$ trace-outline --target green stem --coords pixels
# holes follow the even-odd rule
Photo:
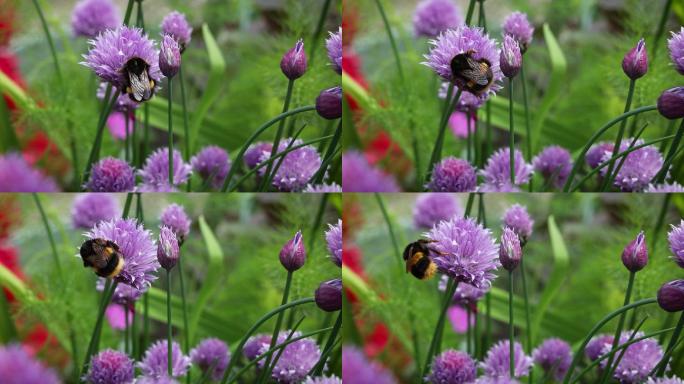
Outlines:
[[[143,11],[142,2],[144,0],[135,0],[138,2],[137,13],[137,18],[136,22],[137,26],[143,30],[143,34],[145,31],[145,27]]]
[[[447,91],[447,97],[444,104],[444,109],[442,113],[442,119],[438,130],[438,134],[430,160],[426,174],[425,185],[429,181],[431,176],[433,167],[441,158],[445,135],[447,125],[451,111],[453,111],[461,95],[461,89],[458,89],[455,96],[450,100],[450,96],[453,91],[453,84],[450,84],[449,88],[451,92]]]
[[[118,284],[115,280],[112,284],[112,280],[108,279],[105,286],[102,297],[95,326],[93,330],[82,368],[79,377],[83,377],[88,369],[91,357],[98,350],[99,338],[102,330],[104,314]]]
[[[491,342],[491,330],[492,326],[491,305],[491,294],[488,292],[485,297],[486,314],[485,333],[485,339],[484,344],[481,349],[482,354],[488,349]]]
[[[515,141],[513,109],[513,79],[509,77],[509,90],[510,94],[509,101],[509,149],[510,181],[512,185],[515,185],[515,154],[514,141]]]
[[[342,133],[342,119],[339,119],[339,123],[332,139],[326,151],[322,164],[329,164],[337,147],[340,138]],[[316,175],[314,179],[314,184],[319,184],[322,182],[327,170],[328,166],[321,166]]]
[[[276,345],[282,322],[284,314],[284,311],[278,314],[272,336],[271,341],[269,345],[272,347]],[[281,306],[287,304],[292,281],[293,273],[292,271],[288,271],[287,276],[285,287],[282,298]],[[269,367],[271,362],[270,356],[266,361],[264,365],[265,367]],[[269,372],[265,372],[266,375]],[[264,376],[262,375],[262,381]]]
[[[171,294],[170,273],[170,269],[167,269],[166,290],[167,288],[167,358],[167,372],[170,378],[172,375],[172,344],[173,340],[172,335],[172,328],[171,305]]]
[[[669,168],[673,161],[676,153],[679,147],[681,141],[684,134],[684,119],[683,118],[680,126],[677,131],[674,139],[670,147],[662,167],[655,179],[657,183],[663,183],[669,169]]]
[[[182,265],[182,257],[180,257],[177,264],[180,284],[181,296],[182,307],[183,317],[183,330],[184,348],[183,350],[185,354],[189,354],[189,343],[190,343],[188,331],[189,332],[187,313],[187,308],[185,291],[183,274]],[[187,379],[188,383],[190,380],[190,372],[188,372]]]
[[[390,236],[392,243],[395,257],[399,262],[401,268],[401,264],[402,256],[400,250],[399,245],[396,238],[393,227],[392,222],[387,211],[382,197],[379,193],[374,193],[375,197],[382,214],[387,227],[387,230]]]
[[[318,362],[313,371],[313,376],[319,376],[321,375],[325,365],[325,362],[332,350],[336,339],[342,324],[342,311],[338,315],[337,319],[329,336],[320,358]]]
[[[283,130],[285,125],[286,118],[282,118],[279,123],[275,138],[274,138],[270,157],[273,158],[278,151],[279,145],[283,134]],[[281,115],[288,111],[292,96],[294,80],[289,80],[288,83],[285,100],[283,105],[283,109]],[[262,184],[260,190],[267,188],[269,182],[273,175],[271,175],[272,165],[269,165],[264,175]]]
[[[139,349],[139,354],[138,358],[142,357],[142,351],[146,349],[149,344],[149,327],[150,323],[149,308],[149,293],[145,292],[143,299],[143,311],[144,315],[143,324],[143,333],[142,344]]]
[[[663,34],[665,26],[672,4],[672,0],[667,0],[663,9],[656,33],[654,38],[652,55],[652,59],[654,59],[656,55],[657,50],[659,46],[659,42]]]
[[[466,143],[466,159],[472,164],[474,163],[472,158],[471,149],[472,139],[471,132],[472,134],[471,125],[471,115],[468,113],[466,113],[466,126],[467,130]]]
[[[318,229],[321,225],[322,219],[326,209],[329,197],[329,193],[324,193],[321,197],[318,208],[313,225],[311,229],[311,235],[310,235],[307,248],[309,252],[312,252],[314,247],[314,240],[317,235]]]
[[[671,135],[675,127],[676,120],[670,120],[667,127],[666,126],[665,135],[667,136]],[[660,153],[664,153],[666,151],[667,147],[667,142],[665,141],[660,143],[662,144],[659,147],[659,151]]]
[[[473,338],[471,325],[472,319],[472,314],[470,308],[466,306],[466,322],[467,326],[466,331],[466,350],[467,354],[471,356],[473,355],[472,346],[472,338]]]
[[[90,171],[93,164],[99,158],[99,154],[101,146],[106,119],[113,107],[116,102],[119,95],[119,91],[117,90],[109,101],[109,103],[105,97],[105,105],[101,113],[96,132],[96,136],[90,153],[88,159],[84,173],[83,181],[87,181],[89,179]]]
[[[620,315],[611,350],[614,350],[619,345],[621,333],[624,326],[625,316],[626,318],[626,312],[620,313]],[[630,272],[630,275],[625,296],[623,307],[627,306],[630,301],[636,273],[634,272]],[[613,361],[612,356],[608,361],[605,369],[604,370],[604,374],[602,382],[606,382],[608,380],[608,376],[613,368],[612,369]]]
[[[124,304],[124,318],[125,322],[124,335],[124,350],[127,355],[130,354],[129,347],[129,325],[128,306]]]
[[[327,15],[331,0],[325,0],[317,23],[316,28],[312,37],[312,42],[309,54],[309,66],[313,67],[313,63],[315,58],[314,54],[318,46],[318,42],[320,38]]]
[[[526,81],[524,69],[524,59],[521,63],[520,76],[520,80],[522,87],[523,101],[525,118],[526,144],[526,159],[528,163],[532,161],[532,143],[531,136],[530,119],[528,101],[527,91],[526,86]],[[533,191],[533,178],[531,178],[528,187],[528,191],[531,192]],[[531,374],[530,377],[531,380]]]
[[[656,367],[657,367],[656,376],[662,376],[667,366],[667,363],[674,350],[678,340],[684,327],[684,311],[682,311],[678,323],[675,328],[674,332],[670,340],[663,356],[661,360]]]
[[[59,63],[55,46],[45,18],[38,0],[32,0],[35,7],[41,22],[50,50],[53,60],[53,64],[59,80],[61,83],[62,79],[62,75],[61,70]]]
[[[168,85],[168,164],[169,162],[168,171],[168,178],[169,186],[174,186],[173,157],[173,142],[172,109],[172,80],[173,79],[169,78]]]
[[[655,240],[659,238],[660,232],[664,223],[664,220],[668,209],[672,194],[668,193],[664,195],[664,196],[660,211],[654,228],[653,235],[651,238],[650,250],[652,254],[655,254],[656,244],[659,243]]]
[[[451,302],[450,298],[452,298],[458,286],[458,282],[450,278],[447,287],[436,327],[435,328],[426,359],[422,373],[420,377],[425,377],[429,370],[434,355],[438,352],[436,349],[437,343],[445,322],[446,312]]]
[[[620,150],[625,128],[627,123],[627,119],[623,119],[620,125],[620,127],[613,147],[615,152]],[[630,83],[627,97],[623,114],[626,113],[630,110],[634,92],[636,80],[630,78]],[[609,166],[607,171],[604,184],[601,191],[604,191],[611,186],[607,183],[609,183],[611,179],[613,172],[614,162],[610,161]]]
[[[123,23],[124,25],[128,25],[130,18],[132,14],[132,11],[135,0],[129,0],[128,3],[125,14],[125,17]]]
[[[396,42],[392,33],[391,28],[383,6],[381,0],[375,0],[376,5],[383,21],[383,23],[389,39],[397,68],[402,84],[403,84],[405,79],[401,62]]]
[[[124,113],[125,125],[125,130],[124,147],[124,151],[125,153],[124,157],[126,162],[129,163],[130,161],[130,154],[129,150],[130,142],[130,132],[129,121],[127,113],[125,115]]]
[[[477,0],[470,0],[469,6],[468,6],[466,19],[465,23],[466,25],[470,25],[472,19],[473,13],[474,15],[475,1]]]
[[[591,146],[604,133],[615,124],[631,116],[646,112],[652,111],[658,108],[654,105],[650,105],[634,109],[611,120],[602,127],[596,132],[594,134],[585,145],[575,161],[569,176],[563,188],[563,192],[568,192],[573,182],[575,175],[584,162],[584,157]]]
[[[520,269],[524,303],[525,313],[525,322],[526,326],[525,335],[526,346],[525,350],[529,355],[532,349],[531,330],[530,319],[529,302],[527,286],[526,281],[526,275],[524,267],[524,256],[520,261]],[[531,370],[528,376],[528,382],[531,384],[533,381],[533,370]]]
[[[514,327],[513,304],[513,272],[511,269],[509,272],[509,349],[510,347],[509,353],[510,359],[509,371],[510,377],[515,377],[515,370],[514,355],[515,357],[514,348]]]
[[[184,145],[185,161],[188,162],[190,158],[189,131],[188,113],[187,112],[186,98],[184,82],[183,73],[183,68],[182,64],[179,68],[179,77],[181,97],[182,109],[183,113],[184,135]]]

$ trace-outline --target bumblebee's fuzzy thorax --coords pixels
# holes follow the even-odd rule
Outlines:
[[[96,274],[101,277],[108,278],[113,278],[119,275],[123,269],[125,261],[119,250],[118,245],[111,241],[99,238],[86,240],[80,248],[80,256],[82,257],[84,267],[89,267],[93,268]]]
[[[422,280],[427,280],[434,276],[437,269],[436,265],[432,260],[430,256],[430,250],[427,245],[431,241],[422,239],[407,245],[404,251],[403,258],[406,263],[406,272],[411,274],[415,277]]]

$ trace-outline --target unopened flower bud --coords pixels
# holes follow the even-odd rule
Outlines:
[[[315,301],[318,307],[324,311],[328,312],[332,312],[340,310],[342,305],[342,283],[341,279],[333,279],[333,280],[322,282],[316,290],[315,293]]]
[[[669,312],[678,312],[684,310],[684,280],[673,280],[675,281],[668,282],[662,285],[657,294],[657,301],[661,308]]]
[[[644,268],[648,262],[648,252],[645,240],[645,236],[643,231],[641,231],[634,240],[631,241],[624,249],[622,256],[622,262],[629,271],[636,272]]]
[[[286,52],[281,61],[280,66],[282,71],[289,80],[294,80],[304,75],[307,69],[307,60],[304,48],[304,44],[302,39],[299,39],[293,48]]]
[[[522,251],[518,235],[510,228],[506,227],[502,232],[499,256],[502,266],[509,271],[513,271],[520,263],[522,256]]]
[[[322,90],[316,100],[316,110],[319,115],[324,118],[330,120],[339,119],[342,115],[342,88],[338,86],[333,88]]]
[[[286,243],[280,251],[279,258],[281,263],[289,272],[293,272],[301,268],[304,264],[306,260],[306,251],[304,247],[301,231],[298,231],[293,238]]]
[[[159,55],[159,67],[163,75],[170,79],[178,73],[181,63],[180,47],[177,41],[169,35],[164,35],[161,43]]]
[[[660,114],[668,119],[678,119],[684,117],[684,87],[674,87],[663,92],[657,100],[657,108]]]
[[[172,269],[176,264],[179,258],[180,249],[176,235],[170,228],[164,226],[161,227],[157,251],[157,258],[162,267],[168,270]]]
[[[630,79],[635,80],[645,75],[648,69],[648,57],[644,40],[643,38],[639,40],[636,46],[629,51],[624,57],[622,63],[622,67],[624,72]]]
[[[500,54],[500,68],[504,75],[509,78],[515,77],[519,72],[522,65],[522,56],[519,44],[512,36],[506,35],[503,43],[503,47]]]

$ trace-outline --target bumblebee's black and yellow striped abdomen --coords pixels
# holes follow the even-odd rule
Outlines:
[[[119,250],[118,245],[111,241],[99,238],[86,240],[80,248],[80,255],[83,260],[84,267],[90,267],[94,269],[96,274],[101,277],[110,278],[116,277],[120,273],[123,268],[125,263],[124,259]]]
[[[427,280],[434,276],[437,269],[435,264],[430,257],[430,250],[427,245],[431,241],[422,239],[407,245],[402,256],[406,263],[406,272],[411,274],[415,277],[422,280]]]

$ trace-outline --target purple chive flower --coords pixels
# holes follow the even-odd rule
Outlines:
[[[626,192],[641,192],[649,185],[651,180],[655,177],[663,166],[664,160],[660,152],[657,147],[651,145],[637,150],[628,154],[622,167],[615,178],[614,185]],[[624,140],[619,152],[627,150],[632,139]],[[602,161],[606,161],[613,156],[613,152],[605,155]],[[606,176],[607,170],[607,166],[600,170],[602,176]],[[643,140],[640,139],[635,142],[635,146],[643,144]]]
[[[111,157],[107,157],[94,164],[92,167],[89,180],[84,186],[88,190],[92,192],[129,192],[134,190],[135,186],[135,181],[134,170],[129,164],[122,160]]]
[[[308,181],[314,176],[322,164],[322,160],[318,152],[315,147],[308,145],[290,152],[285,155],[280,167],[275,174],[272,181],[272,185],[280,191],[287,192],[298,192],[304,189],[308,185]],[[294,140],[287,138],[280,142],[278,153],[286,151],[291,142],[292,147],[303,144],[300,139]],[[263,155],[259,162],[267,161],[271,153]],[[258,171],[262,178],[266,171],[265,166]]]
[[[464,384],[471,383],[476,379],[477,370],[475,361],[466,353],[459,351],[449,349],[434,358],[431,367],[431,372],[425,379],[432,384]]]
[[[490,348],[484,360],[480,365],[483,369],[486,376],[491,377],[501,377],[510,378],[509,368],[510,362],[510,345],[508,340],[504,340],[499,342]],[[526,355],[520,343],[514,342],[514,377],[527,376],[533,364],[532,358]]]
[[[242,353],[244,357],[251,361],[257,358],[261,354],[260,351],[263,350],[268,350],[270,346],[272,335],[268,334],[257,334],[249,338],[242,349]]]
[[[121,23],[120,11],[117,6],[110,0],[83,0],[78,2],[74,8],[71,18],[71,24],[73,32],[75,36],[82,36],[88,38],[94,38],[102,32],[109,29],[116,29]]]
[[[546,372],[556,379],[557,381],[561,381],[567,372],[571,363],[573,355],[570,345],[566,342],[557,338],[548,338],[540,346],[533,351],[533,356],[534,362],[542,368]]]
[[[355,151],[347,151],[342,158],[342,187],[344,192],[399,192],[400,189],[396,181],[393,177],[374,167],[370,164],[362,153]]]
[[[484,376],[479,378],[473,383],[478,384],[520,384],[520,382],[514,379],[513,379],[506,377],[496,377],[494,378]]]
[[[645,75],[648,69],[648,56],[644,39],[641,38],[635,47],[630,50],[624,57],[622,63],[622,68],[624,72],[630,79],[635,80]]]
[[[470,192],[475,190],[477,186],[477,178],[475,172],[475,168],[465,160],[452,157],[446,157],[434,166],[430,182],[426,185],[427,189],[433,192]]]
[[[521,239],[521,243],[524,244],[531,235],[533,230],[534,221],[529,214],[526,207],[519,204],[515,204],[506,210],[502,219],[503,226],[511,228]]]
[[[413,210],[413,221],[416,228],[423,229],[430,229],[441,221],[451,219],[462,215],[462,208],[453,195],[441,193],[426,193],[420,195],[416,200]]]
[[[157,259],[162,267],[167,270],[171,270],[177,263],[180,255],[180,250],[178,241],[174,232],[169,227],[161,226],[159,240],[157,247]]]
[[[502,234],[499,252],[499,259],[504,269],[512,271],[520,264],[522,257],[522,251],[519,237],[510,227],[505,227]]]
[[[519,44],[522,53],[525,53],[531,42],[532,41],[534,29],[528,20],[527,15],[520,12],[514,12],[505,18],[503,25],[504,34],[512,36]]]
[[[684,27],[681,27],[679,33],[671,32],[672,36],[668,41],[668,46],[670,53],[670,57],[676,69],[680,74],[684,75]]]
[[[325,232],[325,236],[327,248],[329,252],[332,257],[331,259],[336,266],[341,267],[342,261],[343,238],[342,237],[342,220],[339,218],[336,225],[328,224],[329,229]]]
[[[192,222],[187,215],[183,207],[183,206],[173,203],[166,207],[162,213],[160,219],[162,225],[171,228],[179,240],[179,243],[182,244],[185,237],[189,234],[190,226]]]
[[[315,302],[320,309],[327,312],[331,312],[340,311],[342,304],[342,283],[341,279],[332,279],[334,280],[325,281],[321,283],[315,292]]]
[[[44,366],[41,362],[32,358],[23,347],[17,344],[9,344],[11,345],[0,346],[0,376],[4,384],[57,384],[61,382],[53,370]]]
[[[490,156],[484,169],[479,172],[484,178],[484,184],[481,188],[483,192],[490,192],[514,190],[517,186],[528,182],[533,174],[533,169],[532,165],[525,162],[522,152],[516,149],[514,152],[514,186],[510,182],[510,148],[502,148]]]
[[[205,146],[199,153],[192,158],[190,162],[194,172],[200,175],[203,180],[215,189],[221,188],[231,167],[231,162],[228,153],[223,149],[217,146]]]
[[[621,257],[624,265],[630,272],[636,272],[644,268],[648,262],[648,252],[644,233],[642,230],[633,241],[631,241],[625,248]]]
[[[485,34],[481,28],[464,26],[460,26],[456,29],[446,30],[439,35],[436,40],[430,40],[429,43],[433,46],[428,55],[423,55],[428,61],[421,63],[433,69],[444,81],[453,83],[463,89],[464,84],[458,84],[458,80],[452,72],[451,66],[451,62],[456,55],[472,52],[470,57],[476,61],[485,60],[490,64],[493,75],[493,83],[489,89],[479,97],[485,99],[494,94],[501,89],[500,83],[503,77],[499,64],[499,50],[495,41]]]
[[[646,384],[684,384],[684,380],[681,379],[676,377],[669,378],[663,377],[665,378],[659,378],[653,379],[655,378],[649,378]]]
[[[161,377],[168,376],[167,372],[168,364],[168,340],[159,340],[148,348],[142,360],[136,366],[142,371],[143,375],[151,377]],[[175,340],[172,344],[172,377],[177,377],[184,376],[190,368],[191,360],[188,356],[183,355],[180,345]]]
[[[162,33],[171,36],[179,43],[182,53],[189,42],[190,42],[191,38],[192,29],[186,19],[185,15],[176,11],[174,11],[165,16],[161,24]]]
[[[460,217],[438,223],[432,230],[426,233],[425,237],[436,241],[431,245],[435,252],[434,260],[440,272],[460,282],[470,284],[478,288],[488,288],[495,277],[493,272],[499,267],[498,254],[498,248],[490,230],[484,228],[474,220]]]
[[[58,192],[58,187],[53,179],[44,175],[38,170],[31,167],[19,153],[8,153],[0,156],[0,192]]]
[[[134,101],[126,94],[122,92],[118,97],[116,102],[113,107],[114,111],[121,112],[131,112],[139,107],[140,104]],[[106,93],[107,83],[101,82],[96,92],[96,97],[100,100],[104,101]],[[125,126],[124,129],[123,138],[125,138]],[[110,114],[110,118],[115,114]],[[132,123],[131,125],[129,129],[132,129]]]
[[[279,258],[281,263],[289,272],[293,272],[301,268],[304,264],[306,260],[306,252],[301,231],[298,231],[293,238],[288,241],[282,248],[279,254]]]
[[[296,43],[294,47],[287,51],[281,60],[280,65],[281,70],[288,79],[292,81],[297,79],[304,75],[307,69],[307,58],[304,49],[304,44],[302,39],[299,39]]]
[[[243,160],[245,165],[250,169],[255,168],[260,162],[262,158],[266,158],[270,157],[272,150],[272,143],[264,142],[257,142],[250,145],[243,155]]]
[[[541,151],[533,160],[533,164],[535,171],[540,173],[547,181],[557,188],[562,188],[566,182],[572,167],[572,160],[569,151],[559,146],[548,146]]]
[[[588,166],[593,169],[597,168],[601,163],[603,158],[607,155],[611,158],[614,144],[604,141],[592,145],[585,155],[585,161]]]
[[[314,339],[309,338],[304,338],[287,345],[283,350],[280,358],[276,361],[270,376],[278,383],[289,384],[294,384],[299,383],[307,377],[309,371],[313,368],[320,358],[321,352]],[[281,331],[278,337],[277,344],[284,343],[291,332],[293,338],[301,336],[301,332]],[[269,348],[268,344],[261,349],[260,353],[265,353]],[[265,358],[257,363],[262,369],[265,363]]]
[[[167,376],[153,377],[141,376],[137,378],[136,379],[134,383],[135,384],[178,384],[180,383],[176,380]]]
[[[684,310],[684,280],[673,280],[662,285],[657,294],[657,299],[658,303],[663,310],[670,312],[679,312]]]
[[[684,186],[683,186],[677,182],[673,182],[672,184],[667,184],[667,183],[655,185],[650,184],[645,192],[650,193],[679,193],[684,192]]]
[[[648,378],[650,372],[662,358],[664,354],[662,349],[655,338],[648,338],[628,346],[622,358],[615,369],[613,377],[621,383],[628,384],[634,384],[641,383]],[[631,335],[631,331],[621,333],[620,344],[626,343]],[[643,332],[636,332],[635,338],[644,337]],[[601,361],[601,367],[605,369],[608,360]],[[604,354],[610,351],[610,347],[604,350]]]
[[[134,219],[125,219],[117,218],[112,220],[100,222],[84,235],[89,239],[100,238],[112,241],[117,244],[125,262],[122,270],[116,277],[117,281],[131,286],[139,290],[145,290],[157,278],[154,273],[160,268],[156,255],[156,244],[152,238],[151,233]]]
[[[362,350],[351,346],[344,346],[342,352],[342,379],[344,382],[364,384],[396,384],[397,382],[389,370],[378,363],[370,360],[366,357]]]
[[[321,376],[319,377],[309,377],[302,383],[305,384],[342,384],[342,380],[339,378],[334,376],[328,377]]]
[[[341,75],[342,73],[342,54],[343,50],[342,43],[342,29],[340,26],[337,33],[329,32],[329,37],[326,41],[326,46],[329,59],[335,71],[336,72]]]
[[[190,351],[190,356],[192,363],[196,365],[205,375],[209,369],[211,369],[210,378],[215,381],[217,381],[221,379],[228,365],[230,358],[230,353],[227,344],[221,340],[216,338],[208,338],[201,341],[195,348]]]
[[[89,42],[91,47],[87,55],[84,55],[85,62],[81,63],[95,72],[102,80],[111,84],[121,90],[125,90],[130,81],[130,77],[137,76],[126,69],[126,64],[132,59],[141,59],[148,68],[149,79],[158,83],[162,77],[159,67],[159,56],[154,42],[144,35],[142,30],[138,28],[130,28],[126,26],[121,26],[114,30],[106,30]],[[144,95],[144,100],[148,99],[151,95]]]
[[[522,65],[522,53],[518,42],[510,35],[505,35],[503,45],[500,55],[500,65],[502,73],[508,78],[514,78],[518,73]]]
[[[308,193],[342,193],[342,187],[334,182],[330,184],[315,184],[317,185],[308,184],[306,188],[301,192]]]
[[[341,87],[337,86],[329,89],[322,90],[316,100],[315,104],[317,113],[322,117],[329,120],[339,119],[342,115],[342,91]]]
[[[603,334],[599,334],[601,335],[594,336],[587,344],[584,351],[586,357],[592,362],[596,360],[603,355],[605,350],[611,350],[614,339],[613,335]]]
[[[88,383],[93,384],[129,384],[133,382],[134,376],[134,361],[128,357],[125,353],[109,349],[107,349],[92,357],[88,371],[83,379]]]
[[[175,191],[176,186],[185,183],[189,178],[192,172],[192,167],[188,164],[184,163],[181,153],[175,149],[173,151],[173,170],[174,174],[172,187],[168,183],[169,170],[168,147],[158,149],[148,157],[143,168],[137,172],[141,176],[143,183],[139,188],[141,192],[164,192]]]
[[[684,117],[684,87],[676,87],[663,91],[657,101],[657,108],[660,114],[668,119],[678,119]]]
[[[119,216],[120,207],[117,201],[113,196],[105,194],[83,194],[75,197],[71,212],[72,222],[73,227],[77,229],[89,229],[100,221],[112,219]]]
[[[450,0],[423,0],[416,7],[413,17],[413,22],[414,32],[416,36],[422,37],[435,38],[443,32],[450,29],[455,29],[459,26],[464,24],[463,18],[457,6]]]
[[[159,67],[163,75],[170,79],[174,77],[177,74],[181,64],[181,60],[180,47],[177,41],[169,35],[164,35],[160,46],[159,59]]]

